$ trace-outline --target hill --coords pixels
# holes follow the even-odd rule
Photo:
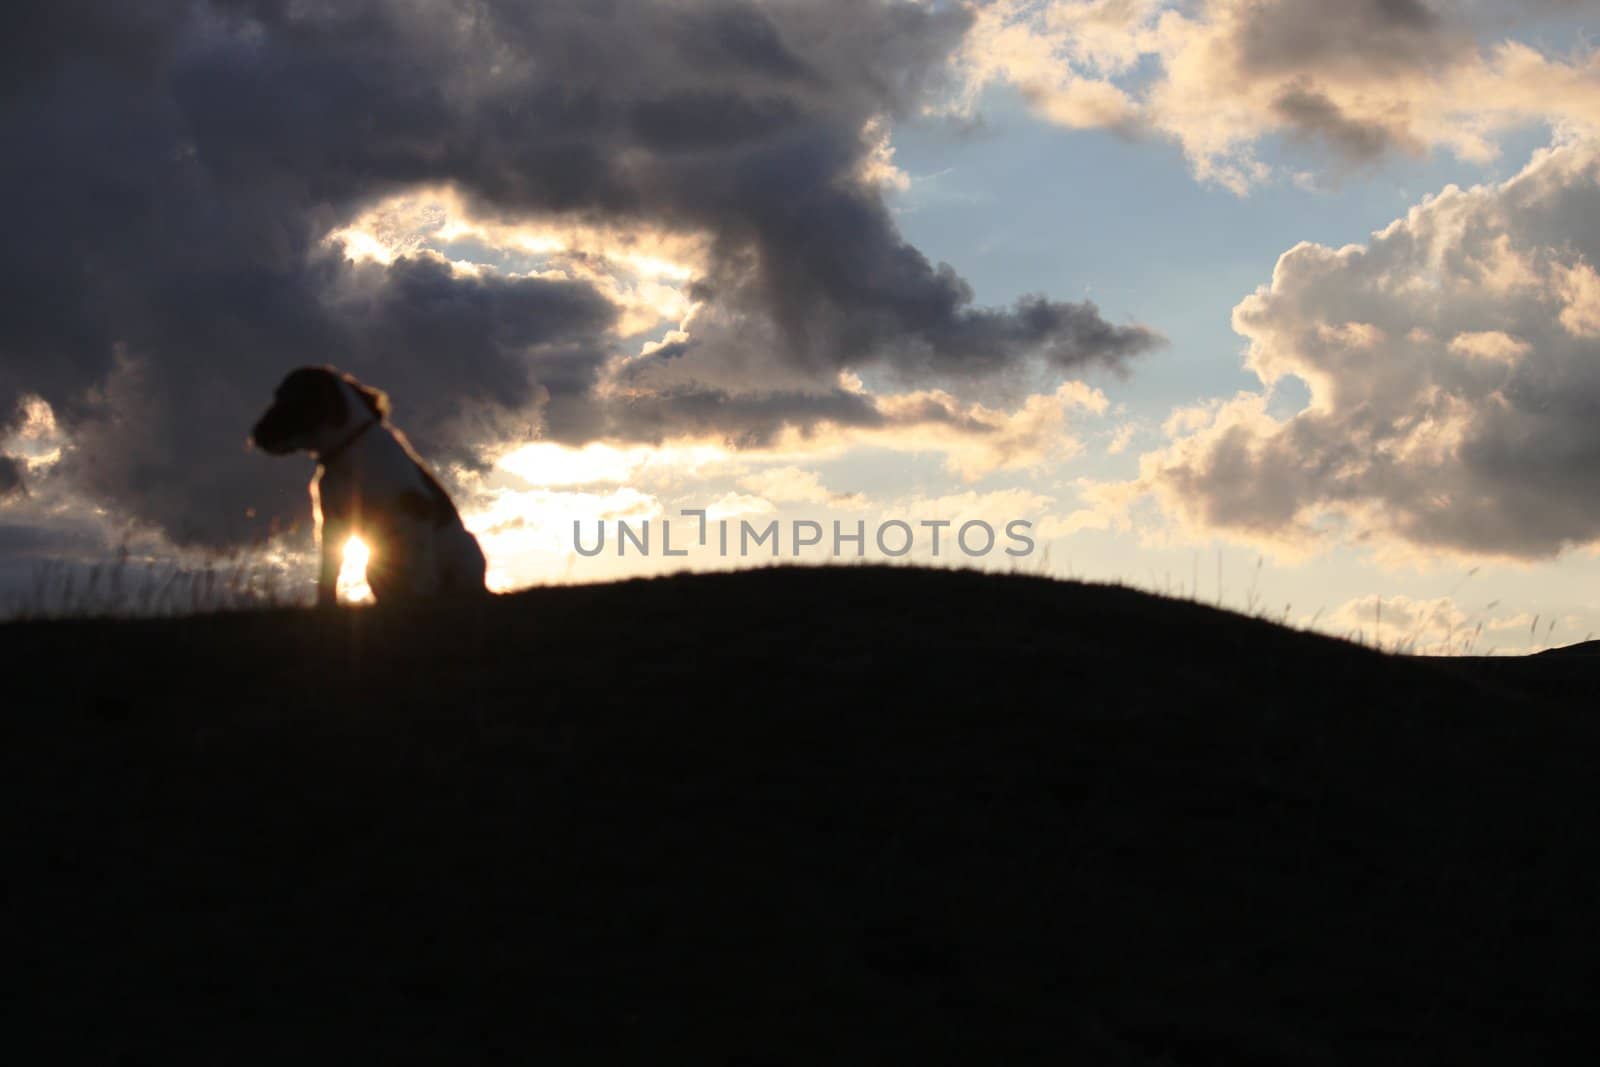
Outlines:
[[[794,568],[531,590],[472,610],[284,612],[133,622],[83,621],[0,626],[6,686],[0,808],[10,869],[4,998],[10,1044],[45,1049],[51,1063],[542,1062],[820,1063],[1379,1064],[1554,1063],[1590,1023],[1600,885],[1593,700],[1600,656],[1454,662],[1394,657],[1205,607],[1115,587],[905,568]]]

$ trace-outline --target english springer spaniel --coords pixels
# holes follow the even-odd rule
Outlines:
[[[433,596],[484,592],[486,560],[476,539],[464,526],[453,503],[401,432],[388,422],[388,396],[331,367],[302,367],[288,374],[276,390],[274,402],[252,429],[253,444],[274,456],[305,450],[319,461],[309,488],[320,561],[316,600],[320,607],[334,604],[344,544],[353,534],[369,547],[367,583],[378,602],[409,601]]]

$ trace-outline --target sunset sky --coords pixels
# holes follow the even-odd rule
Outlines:
[[[574,554],[573,523],[658,522],[688,507],[751,522],[1032,521],[1039,552],[980,565],[1132,583],[1326,628],[1439,648],[1476,631],[1478,650],[1518,651],[1600,635],[1600,9],[1596,0],[990,0],[658,0],[30,3],[0,49],[1,192],[10,209],[0,269],[0,590],[22,590],[44,560],[83,565],[128,546],[137,560],[251,551],[311,577],[304,487],[313,464],[247,451],[244,438],[286,370],[327,362],[391,393],[395,420],[437,468],[487,552],[495,588],[771,560]]]

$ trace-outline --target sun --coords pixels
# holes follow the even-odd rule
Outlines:
[[[366,580],[366,572],[371,553],[366,543],[356,536],[351,536],[344,545],[341,570],[337,582],[338,599],[346,603],[361,603],[373,601],[373,596]]]

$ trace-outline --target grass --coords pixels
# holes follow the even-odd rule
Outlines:
[[[51,560],[37,566],[28,589],[0,602],[0,619],[140,618],[181,616],[310,606],[312,591],[290,562],[254,553],[202,560],[196,564],[133,558],[125,547],[114,558],[85,566]],[[1208,604],[1305,633],[1331,633],[1353,643],[1392,655],[1461,656],[1494,655],[1496,647],[1479,648],[1486,624],[1481,618],[1471,627],[1451,624],[1443,635],[1428,639],[1429,630],[1437,631],[1436,618],[1423,618],[1408,632],[1397,633],[1385,642],[1381,596],[1377,600],[1372,629],[1357,625],[1335,630],[1317,628],[1327,606],[1320,607],[1307,619],[1295,622],[1292,601],[1277,610],[1260,589],[1265,557],[1257,555],[1240,603],[1229,608],[1221,550],[1216,554],[1215,594],[1207,599],[1200,589],[1200,552],[1195,553],[1191,583],[1183,585],[1170,573],[1143,583],[1115,578],[1104,583],[1197,604]],[[954,558],[934,563],[913,559],[844,558],[819,564],[838,567],[964,570],[1076,581],[1091,581],[1073,571],[1070,561],[1057,574],[1048,544],[1037,555],[985,566]],[[1446,595],[1450,601],[1480,569],[1468,569]],[[1547,618],[1541,648],[1550,648],[1557,619]],[[1540,616],[1535,614],[1528,634],[1537,642]],[[764,569],[759,562],[738,570]],[[1491,611],[1501,604],[1493,600],[1483,610]]]
[[[259,557],[205,560],[194,566],[172,561],[134,559],[125,548],[112,559],[85,565],[59,560],[44,561],[36,565],[27,588],[10,596],[0,609],[0,618],[23,620],[90,618],[154,618],[305,606],[310,597],[297,591],[286,567]]]

